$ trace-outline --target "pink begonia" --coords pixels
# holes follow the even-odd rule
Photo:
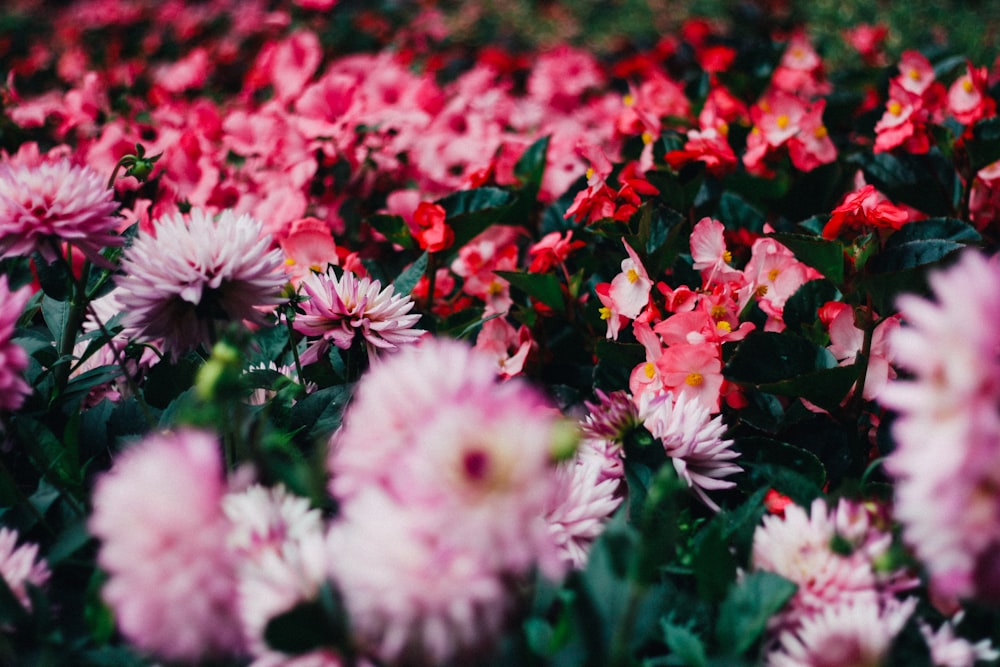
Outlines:
[[[476,339],[474,348],[493,355],[497,361],[497,372],[501,377],[509,378],[521,373],[534,343],[531,336],[530,329],[523,324],[516,330],[504,317],[494,317],[483,322],[481,330]]]
[[[527,82],[528,92],[531,98],[562,112],[571,112],[580,103],[581,98],[588,89],[597,88],[604,84],[605,78],[596,59],[588,52],[565,46],[561,46],[538,56]]]
[[[261,235],[262,223],[246,215],[238,216],[228,208],[215,219],[202,209],[193,209],[188,216],[179,214],[156,221],[154,233],[139,233],[130,247],[125,250],[121,266],[124,276],[118,278],[119,301],[127,310],[122,324],[140,332],[141,339],[162,343],[164,351],[176,359],[184,352],[211,340],[213,327],[220,322],[245,320],[259,325],[265,318],[262,308],[282,302],[281,290],[286,281],[281,250],[270,250],[270,238]]]
[[[804,31],[797,30],[791,36],[777,68],[772,74],[771,83],[774,88],[809,97],[828,94],[833,88],[824,78],[822,60],[813,47]]]
[[[888,341],[894,330],[899,326],[900,318],[894,315],[880,321],[873,330],[867,362],[867,368],[862,396],[867,400],[875,400],[881,390],[889,380],[895,379],[896,373],[891,365],[892,359]],[[854,310],[847,304],[840,302],[832,302],[827,305],[836,311],[828,326],[830,338],[829,349],[842,367],[854,364],[858,355],[862,350],[864,339],[864,332],[855,325]]]
[[[652,284],[648,274],[635,250],[623,239],[628,258],[621,262],[621,272],[612,279],[608,294],[615,304],[615,311],[626,318],[636,320],[648,305]]]
[[[769,667],[877,667],[884,664],[894,640],[913,613],[917,603],[916,597],[900,602],[894,599],[885,602],[869,599],[829,606],[812,615],[803,618],[797,627],[784,631],[779,635],[776,648],[767,655],[765,664]]]
[[[798,133],[788,142],[789,155],[794,166],[800,170],[808,172],[822,165],[834,162],[837,157],[837,150],[823,122],[823,114],[825,110],[825,100],[819,100],[810,107],[800,120]]]
[[[604,524],[622,502],[625,496],[621,492],[624,476],[620,445],[608,440],[584,438],[579,444],[575,457],[571,460],[560,464],[557,473],[559,479],[557,487],[546,513],[546,520],[561,553],[563,561],[571,568],[582,569],[586,563],[590,545],[603,532]]]
[[[457,275],[463,278],[462,291],[466,294],[481,300],[486,304],[485,315],[506,314],[513,302],[510,295],[509,282],[496,275],[495,271],[514,271],[518,269],[517,231],[511,227],[503,225],[494,225],[464,245],[450,265],[451,270]]]
[[[27,352],[19,345],[12,340],[17,322],[32,294],[31,286],[24,286],[16,290],[10,290],[7,276],[0,277],[0,410],[11,411],[20,407],[31,388],[22,375],[28,365],[29,360]]]
[[[917,95],[922,95],[935,81],[934,67],[926,57],[918,51],[908,50],[902,53],[898,65],[899,75],[893,79],[898,82],[901,87],[908,91]]]
[[[514,592],[477,541],[453,533],[455,526],[440,526],[426,507],[402,505],[383,490],[372,487],[351,498],[329,531],[330,575],[344,598],[354,642],[365,653],[388,665],[443,664],[473,656],[477,650],[488,649],[499,636],[514,602]]]
[[[695,224],[690,237],[690,246],[694,269],[701,272],[703,283],[706,286],[731,280],[742,280],[742,272],[730,266],[732,255],[727,249],[724,237],[724,227],[722,223],[709,217],[704,217]]]
[[[337,247],[328,223],[311,216],[291,222],[285,234],[279,239],[279,244],[286,257],[285,266],[293,283],[297,285],[311,272],[325,272],[328,264],[339,265]]]
[[[1000,159],[984,167],[978,171],[972,185],[969,204],[971,221],[978,230],[982,230],[991,225],[996,225],[1000,217]]]
[[[878,527],[865,508],[847,500],[841,500],[835,508],[829,509],[823,499],[816,499],[808,511],[797,505],[786,505],[783,516],[767,515],[754,534],[752,550],[752,569],[774,572],[795,583],[799,587],[791,601],[779,617],[772,620],[772,626],[794,625],[828,607],[833,608],[857,602],[878,601],[914,584],[901,572],[879,573],[874,565],[887,554],[892,542],[891,535]],[[847,553],[834,552],[833,543],[837,537],[851,547]]]
[[[734,481],[722,479],[743,471],[733,460],[739,457],[739,452],[732,450],[733,441],[723,439],[726,427],[720,416],[712,418],[708,410],[695,399],[681,394],[675,398],[670,392],[656,395],[644,393],[639,402],[639,415],[649,432],[660,440],[678,475],[697,495],[708,506],[718,512],[719,506],[707,496],[707,492],[735,487]]]
[[[655,361],[656,369],[665,390],[673,393],[679,397],[683,395],[694,399],[712,413],[719,412],[720,394],[723,382],[720,346],[712,343],[698,343],[696,344],[677,344],[665,348],[661,356]]]
[[[0,575],[15,597],[25,609],[30,611],[32,607],[27,586],[42,587],[49,580],[51,573],[45,560],[38,558],[38,544],[27,542],[18,546],[19,536],[18,531],[0,526]]]
[[[310,30],[298,30],[279,42],[268,42],[260,51],[256,61],[247,76],[249,85],[253,87],[265,85],[273,86],[276,97],[283,102],[293,101],[303,89],[318,67],[322,59],[322,48],[319,38]]]
[[[167,92],[175,94],[189,90],[202,87],[211,72],[212,60],[208,50],[203,47],[195,47],[182,58],[167,65],[158,65],[152,73],[154,85]]]
[[[904,209],[892,203],[872,185],[868,184],[855,191],[845,195],[840,205],[833,209],[829,220],[823,230],[823,238],[834,239],[842,235],[845,228],[856,233],[872,229],[882,229],[897,230],[910,220],[909,213]]]
[[[360,279],[354,274],[346,271],[338,278],[331,267],[322,273],[311,273],[303,278],[301,284],[302,292],[310,298],[300,304],[303,314],[298,315],[293,322],[294,329],[307,336],[319,338],[310,344],[301,357],[302,364],[315,363],[328,348],[331,343],[342,349],[349,349],[357,335],[362,339],[370,356],[386,351],[393,351],[418,339],[425,331],[412,327],[420,318],[420,314],[410,314],[414,304],[408,295],[396,294],[392,284],[383,289],[380,281],[365,277]]]
[[[964,74],[954,81],[948,90],[947,99],[948,111],[960,122],[967,125],[973,124],[981,119],[994,116],[996,112],[996,104],[988,92],[988,72],[986,67],[975,68],[969,63]]]
[[[474,546],[482,560],[498,570],[520,571],[535,563],[551,568],[555,551],[543,517],[556,481],[553,464],[554,448],[562,445],[568,428],[555,410],[532,387],[517,377],[499,383],[494,359],[458,341],[430,337],[383,360],[361,379],[340,429],[331,436],[328,465],[331,475],[330,492],[347,507],[364,488],[379,488],[395,502],[426,514],[426,523],[438,524],[444,542]]]
[[[1000,653],[993,646],[989,639],[984,639],[974,643],[955,634],[955,628],[962,619],[963,613],[959,612],[955,617],[942,623],[935,632],[926,622],[920,622],[920,630],[930,650],[930,657],[932,664],[936,667],[974,667],[979,662],[995,661],[1000,657]]]
[[[115,614],[119,629],[133,645],[169,660],[184,661],[241,653],[244,643],[237,613],[236,559],[227,544],[229,526],[220,504],[226,491],[219,443],[213,434],[185,429],[167,433],[153,433],[121,454],[110,471],[98,478],[93,495],[93,512],[87,527],[102,543],[96,561],[109,576],[101,594]]]
[[[644,393],[659,393],[664,389],[657,365],[657,361],[663,354],[663,341],[646,322],[634,322],[633,327],[633,332],[638,342],[643,345],[646,355],[646,360],[637,365],[630,374],[629,383],[629,390],[637,402]]]
[[[586,246],[584,241],[572,241],[573,229],[565,232],[554,231],[544,236],[541,240],[529,247],[528,254],[533,258],[528,270],[535,273],[544,273],[556,265],[563,265],[570,253]]]
[[[328,556],[324,542],[324,527],[319,511],[311,508],[308,500],[288,493],[282,485],[269,489],[258,485],[254,485],[242,491],[229,493],[222,500],[222,508],[230,524],[226,543],[237,557],[238,609],[247,644],[255,656],[269,653],[264,638],[264,631],[269,620],[297,604],[314,598],[321,584],[327,579]]]
[[[932,272],[929,278],[933,299],[907,294],[897,302],[904,324],[890,336],[890,348],[899,367],[906,370],[912,379],[891,381],[879,395],[880,402],[900,415],[893,425],[896,448],[886,461],[886,468],[895,479],[895,515],[904,527],[903,535],[929,573],[934,587],[943,596],[976,597],[991,601],[1000,600],[1000,520],[996,489],[1000,487],[1000,360],[993,323],[1000,322],[1000,263],[973,250],[966,250],[952,268]],[[979,326],[955,326],[963,322],[976,322]]]
[[[741,309],[752,299],[756,299],[759,306],[769,316],[765,327],[765,331],[780,331],[785,328],[782,316],[785,303],[804,283],[822,277],[817,270],[798,261],[792,252],[772,238],[762,237],[753,242],[751,249],[751,258],[743,270],[748,284],[740,291],[740,303]]]
[[[64,158],[31,166],[0,162],[0,257],[27,256],[37,251],[49,263],[56,261],[60,253],[60,243],[67,242],[80,249],[91,261],[103,265],[110,264],[100,254],[100,249],[122,245],[123,239],[114,233],[119,223],[114,214],[117,208],[113,191],[107,188],[104,177],[87,166],[77,166]]]

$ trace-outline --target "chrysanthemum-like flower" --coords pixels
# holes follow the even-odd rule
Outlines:
[[[534,564],[553,565],[559,560],[544,518],[557,483],[553,461],[555,450],[564,448],[565,423],[540,394],[517,377],[498,384],[493,358],[457,341],[445,339],[425,339],[421,344],[407,347],[374,367],[359,383],[340,430],[332,436],[329,460],[332,494],[346,506],[366,487],[379,487],[402,507],[418,507],[437,523],[445,541],[474,546],[498,570],[520,572]]]
[[[265,316],[260,308],[281,303],[280,291],[286,281],[281,250],[269,250],[270,238],[262,235],[262,223],[247,215],[237,216],[232,210],[226,209],[215,219],[202,209],[193,209],[187,217],[178,213],[155,222],[155,235],[140,233],[124,254],[119,300],[127,310],[123,324],[139,330],[144,340],[162,341],[163,349],[175,358],[185,351],[209,341],[215,321],[247,321],[260,324]]]
[[[879,397],[881,404],[900,412],[892,430],[897,446],[885,466],[896,479],[895,516],[904,525],[904,537],[929,572],[936,588],[941,594],[1000,600],[1000,437],[1000,350],[995,329],[1000,325],[1000,262],[968,250],[954,267],[931,274],[929,280],[935,300],[909,295],[898,300],[904,324],[890,336],[890,347],[898,364],[912,374],[912,379],[889,382]]]
[[[984,639],[975,643],[955,634],[955,626],[961,621],[962,611],[956,617],[945,622],[935,631],[926,622],[920,621],[920,630],[929,648],[932,664],[938,667],[974,667],[980,661],[986,662],[995,661],[1000,657],[1000,653],[992,645],[989,639]]]
[[[444,665],[492,644],[500,634],[513,598],[500,573],[474,540],[449,539],[449,533],[440,529],[426,507],[405,507],[379,489],[368,489],[344,506],[342,515],[332,528],[328,541],[333,578],[344,597],[354,637],[361,649],[389,665]]]
[[[89,259],[101,264],[108,264],[98,253],[102,248],[121,245],[123,239],[114,233],[119,222],[114,214],[118,206],[101,175],[89,167],[74,165],[66,157],[33,165],[0,163],[0,257],[28,255],[37,250],[49,263],[58,259],[61,242],[68,242],[82,250]]]
[[[319,340],[312,343],[302,356],[302,363],[314,363],[327,350],[331,342],[341,349],[349,349],[356,335],[362,335],[370,355],[382,350],[394,350],[419,338],[425,331],[411,328],[420,318],[420,314],[410,314],[414,304],[409,296],[395,293],[392,285],[383,289],[380,282],[367,277],[361,278],[350,272],[344,272],[339,279],[329,267],[326,273],[312,273],[301,280],[302,288],[310,298],[301,304],[304,314],[297,316],[293,324],[296,330],[308,336],[321,336]]]
[[[624,438],[629,431],[642,424],[635,403],[627,391],[616,391],[609,394],[596,388],[597,401],[584,403],[589,412],[581,426],[584,434],[597,438],[621,443]]]
[[[917,598],[910,598],[903,602],[891,599],[881,604],[873,599],[826,607],[817,613],[804,618],[798,627],[782,632],[778,639],[778,647],[767,656],[766,667],[878,667],[882,665],[894,639],[906,623],[916,606]]]
[[[257,656],[268,653],[263,637],[268,621],[299,603],[313,598],[327,575],[327,561],[322,520],[318,510],[312,509],[307,499],[288,494],[282,485],[271,489],[255,485],[243,491],[230,493],[222,501],[222,507],[230,523],[228,543],[238,559],[239,613],[250,650]]]
[[[28,355],[24,349],[12,341],[15,325],[31,295],[31,289],[26,286],[14,291],[9,290],[7,276],[0,276],[0,410],[9,411],[20,407],[26,394],[30,392],[30,387],[21,374],[28,365]]]
[[[33,543],[25,543],[18,547],[18,532],[4,527],[0,527],[0,574],[14,595],[25,609],[31,609],[31,603],[27,590],[27,584],[37,587],[44,585],[50,577],[50,572],[45,561],[37,558],[38,550],[38,545]]]
[[[675,400],[670,392],[653,395],[646,393],[641,396],[640,416],[651,434],[662,441],[667,454],[671,459],[677,473],[710,508],[718,510],[719,506],[707,496],[706,491],[732,488],[736,483],[723,478],[743,471],[741,467],[731,461],[739,457],[739,452],[730,449],[734,441],[722,439],[726,429],[720,415],[712,419],[708,409],[695,397],[689,398],[682,393]]]
[[[219,446],[214,436],[202,431],[182,430],[172,433],[154,434],[127,450],[95,485],[89,530],[102,541],[97,563],[110,575],[102,595],[112,609],[123,635],[139,648],[175,661],[195,661],[205,657],[236,653],[242,649],[243,639],[236,608],[237,586],[234,556],[227,544],[229,528],[221,503],[225,490]]]

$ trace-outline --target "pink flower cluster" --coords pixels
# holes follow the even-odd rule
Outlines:
[[[31,296],[31,290],[27,286],[16,290],[10,290],[7,276],[0,276],[0,410],[11,411],[20,407],[31,388],[21,375],[28,366],[28,356],[24,349],[12,340],[17,322]]]

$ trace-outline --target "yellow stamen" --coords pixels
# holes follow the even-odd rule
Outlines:
[[[891,100],[888,105],[888,110],[890,114],[897,116],[901,114],[902,110],[902,106],[900,102],[896,100]]]
[[[588,168],[586,174],[586,176],[588,180],[592,179],[595,173],[594,169],[592,168]]]
[[[732,255],[730,251],[726,250],[727,251],[724,251],[722,255],[723,261],[727,263],[727,264],[732,262]]]
[[[915,81],[920,80],[921,76],[920,72],[915,69],[910,69],[908,73],[909,78]]]
[[[648,132],[643,132],[642,135],[642,140],[645,145],[651,144],[653,141],[653,136]]]
[[[293,266],[297,263],[296,262],[293,258],[290,257],[285,260],[285,265],[288,266]]]
[[[727,311],[725,307],[721,305],[716,305],[711,308],[710,312],[712,319],[718,320],[725,317]]]
[[[609,307],[601,307],[599,310],[600,316],[602,320],[609,320],[611,317],[611,311]]]
[[[782,114],[776,117],[776,123],[780,130],[786,129],[789,123],[789,118],[786,114]]]
[[[970,78],[965,78],[962,83],[962,87],[967,93],[971,93],[974,91],[974,87],[973,83]]]
[[[768,293],[768,289],[767,285],[761,285],[756,288],[755,292],[756,296],[760,298],[764,297]]]
[[[648,379],[652,379],[655,375],[655,365],[651,362],[647,362],[644,367],[644,372],[647,378]]]
[[[625,94],[623,98],[623,104],[626,106],[633,106],[635,102],[634,97],[630,94]]]
[[[626,273],[626,276],[629,282],[633,284],[638,281],[639,277],[640,277],[638,273],[634,268],[630,268]]]
[[[828,135],[828,130],[824,125],[820,125],[815,129],[813,133],[816,139],[825,139]]]
[[[717,129],[718,133],[723,137],[727,137],[729,133],[729,126],[727,122],[721,121]]]
[[[728,333],[732,331],[731,325],[725,320],[721,320],[716,323],[716,328],[721,331]]]
[[[496,281],[492,281],[487,287],[487,293],[491,295],[497,295],[503,291],[503,285]]]
[[[315,272],[319,273],[323,270],[319,263],[315,263],[311,265],[310,264],[310,269]]]
[[[689,374],[685,379],[685,383],[692,387],[696,387],[702,384],[704,380],[703,376],[699,373],[694,372]]]
[[[780,274],[780,270],[776,268],[769,271],[768,276],[769,281],[773,282],[778,276]]]

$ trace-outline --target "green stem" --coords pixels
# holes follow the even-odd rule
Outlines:
[[[114,354],[115,360],[124,376],[130,392],[136,399],[150,428],[156,427],[156,422],[149,407],[139,390],[134,378],[129,371],[123,350],[119,349],[114,343],[113,336],[107,328],[92,305],[88,302],[87,307],[89,312]]]
[[[53,398],[60,396],[65,390],[68,383],[72,365],[71,359],[77,338],[78,331],[82,323],[89,302],[86,293],[86,285],[90,270],[90,263],[88,259],[84,261],[79,279],[74,279],[72,267],[72,246],[67,251],[68,257],[64,257],[60,251],[56,253],[68,272],[70,285],[70,306],[57,347],[58,358],[54,368],[55,386]]]
[[[644,590],[634,582],[630,582],[628,602],[624,613],[615,630],[610,651],[610,667],[627,667],[630,663],[629,646],[631,637],[638,614]]]

